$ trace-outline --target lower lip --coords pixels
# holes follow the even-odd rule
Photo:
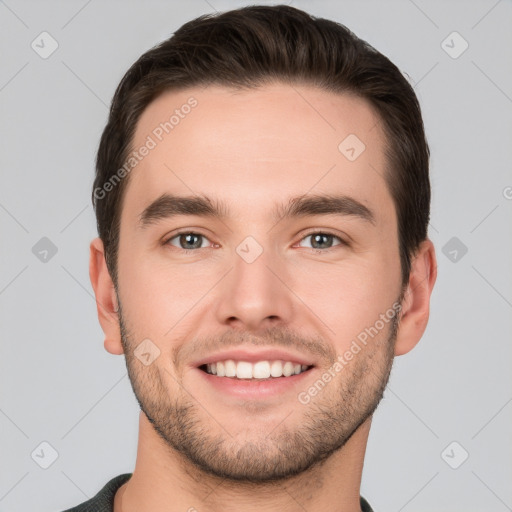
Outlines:
[[[303,389],[305,380],[310,375],[312,368],[294,376],[263,379],[240,379],[228,377],[220,377],[208,373],[198,369],[199,372],[211,387],[223,393],[229,394],[236,397],[251,400],[268,398],[285,393],[298,388]]]

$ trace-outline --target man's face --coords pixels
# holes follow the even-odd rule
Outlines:
[[[389,320],[389,312],[401,295],[401,281],[396,212],[384,178],[384,140],[378,119],[365,101],[346,95],[337,95],[314,88],[281,84],[238,93],[226,88],[190,89],[163,95],[146,108],[137,126],[133,148],[144,146],[150,136],[156,145],[131,173],[122,206],[118,267],[118,295],[123,345],[132,386],[142,409],[168,447],[211,474],[239,480],[267,481],[298,474],[336,452],[372,413],[382,396],[392,364],[397,317]],[[208,197],[212,207],[222,205],[223,216],[205,215],[206,207],[187,214],[184,201],[180,207],[147,208],[164,193],[195,199]],[[291,199],[328,196],[342,202],[323,201],[316,207],[283,214]],[[167,134],[156,129],[192,97],[198,101],[194,108],[181,110],[180,121]],[[148,339],[143,346],[152,364],[141,363],[138,345]],[[352,133],[365,145],[364,152],[354,136],[338,147]],[[276,375],[302,371],[291,376],[268,376],[269,371]],[[236,367],[238,377],[218,375],[233,372]]]

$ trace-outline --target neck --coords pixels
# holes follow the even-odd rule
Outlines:
[[[204,473],[173,449],[167,446],[154,430],[142,411],[139,420],[139,438],[136,465],[130,480],[119,489],[115,497],[114,512],[132,512],[149,509],[153,512],[163,512],[208,510],[214,512],[288,511],[292,512],[336,510],[347,512],[361,512],[359,497],[363,462],[372,418],[363,423],[340,450],[323,462],[296,476],[283,481],[268,483],[255,483],[235,482]]]

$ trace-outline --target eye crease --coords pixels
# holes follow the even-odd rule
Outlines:
[[[203,241],[209,241],[207,237],[201,234],[193,232],[183,232],[177,234],[166,240],[163,244],[172,246],[185,251],[192,251],[196,249],[207,248],[209,244],[203,245]],[[304,236],[299,243],[309,238],[311,239],[309,248],[317,250],[328,249],[341,245],[349,245],[340,236],[324,231],[314,231]],[[336,238],[340,243],[333,243]],[[178,245],[172,243],[175,239]],[[301,247],[305,246],[299,245]]]

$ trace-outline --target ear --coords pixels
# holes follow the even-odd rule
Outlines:
[[[89,273],[96,299],[98,318],[103,331],[105,335],[104,345],[106,350],[112,354],[119,355],[123,354],[119,321],[117,309],[118,309],[117,299],[114,285],[108,270],[105,258],[103,242],[100,238],[94,238],[90,245],[90,252]]]
[[[437,276],[437,264],[434,246],[430,240],[426,239],[420,245],[411,263],[411,270],[408,284],[405,291],[402,303],[401,317],[395,345],[395,356],[405,354],[415,347],[421,338],[426,328],[428,322],[430,305],[430,298]]]

